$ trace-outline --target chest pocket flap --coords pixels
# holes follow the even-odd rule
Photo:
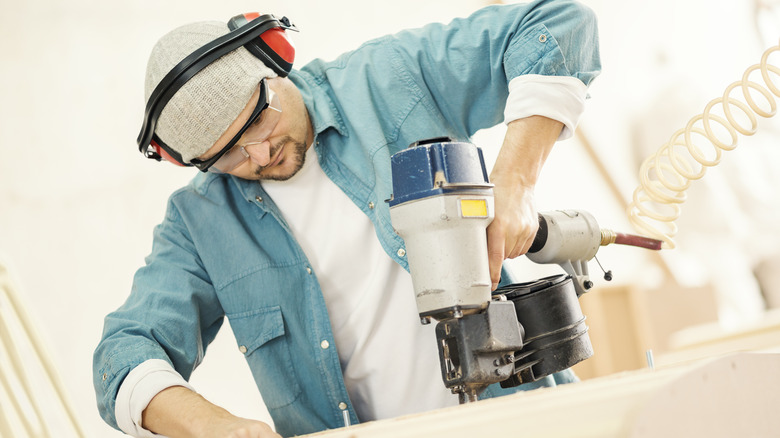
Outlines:
[[[229,322],[241,350],[246,356],[250,355],[261,346],[270,341],[285,334],[284,325],[280,306],[274,306],[228,315]]]
[[[289,345],[285,335],[285,327],[281,309],[278,305],[245,312],[227,315],[240,350],[244,355],[251,370],[256,383],[269,410],[277,409],[289,405],[297,399],[301,392],[300,386],[294,369]]]

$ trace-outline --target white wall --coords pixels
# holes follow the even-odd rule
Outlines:
[[[151,228],[161,220],[167,195],[192,176],[195,171],[149,162],[138,154],[135,144],[144,106],[142,88],[146,58],[156,39],[175,26],[194,20],[221,19],[259,8],[256,2],[229,0],[213,2],[158,1],[104,2],[93,0],[18,2],[0,2],[0,165],[0,253],[9,262],[91,437],[120,436],[97,418],[91,380],[91,354],[100,336],[103,316],[121,304],[130,289],[132,275],[151,248]],[[770,42],[759,42],[750,15],[750,2],[683,0],[589,0],[600,19],[604,73],[592,86],[588,111],[582,124],[628,199],[636,183],[632,140],[638,131],[651,130],[641,143],[657,145],[753,63]],[[335,0],[327,1],[263,1],[265,10],[290,16],[303,32],[295,35],[299,65],[317,56],[329,59],[371,37],[432,21],[445,21],[473,10],[486,2],[475,0],[398,0],[390,2]],[[627,230],[627,220],[575,140],[557,145],[538,188],[537,199],[540,209],[583,208],[595,213],[603,225]],[[223,330],[193,380],[205,395],[241,415],[266,418],[252,380],[227,330]],[[646,257],[636,251],[610,248],[599,254],[603,265],[615,271],[616,281],[651,284],[658,274]],[[500,128],[479,135],[477,143],[488,148],[500,142]],[[521,262],[520,267],[533,279],[539,271]],[[712,270],[697,265],[705,281]],[[656,103],[659,98],[667,100],[664,112]],[[705,255],[691,254],[687,259],[702,260]],[[776,20],[769,32],[779,34]]]

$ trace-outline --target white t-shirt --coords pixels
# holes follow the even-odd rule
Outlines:
[[[280,209],[294,236],[307,256],[321,287],[328,311],[348,393],[360,419],[366,421],[393,417],[457,404],[459,399],[443,386],[440,371],[434,324],[423,326],[419,319],[410,275],[384,252],[370,220],[325,174],[319,165],[314,147],[309,147],[303,168],[288,181],[264,181],[262,185]]]

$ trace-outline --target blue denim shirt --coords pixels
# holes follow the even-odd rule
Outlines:
[[[346,405],[353,424],[359,421],[350,403],[343,380],[336,348],[321,349],[323,339],[335,346],[327,310],[316,275],[274,203],[259,183],[224,175],[198,174],[189,185],[171,195],[164,221],[154,229],[153,250],[135,276],[132,291],[125,304],[106,317],[103,337],[94,354],[94,381],[100,413],[115,428],[115,398],[120,384],[131,369],[148,359],[165,359],[187,380],[203,358],[226,315],[279,433],[287,436],[343,426],[342,408]],[[558,0],[488,7],[448,25],[436,24],[376,39],[331,62],[316,60],[289,75],[303,96],[316,133],[315,147],[323,170],[374,223],[378,239],[389,256],[408,270],[402,239],[393,232],[386,202],[391,193],[390,156],[417,140],[445,135],[465,141],[478,130],[500,124],[511,78],[526,74],[573,76],[588,84],[600,71],[595,17],[590,10],[569,0]],[[564,373],[519,389],[525,389],[567,381],[571,376]],[[484,395],[493,396],[506,391],[491,386]]]

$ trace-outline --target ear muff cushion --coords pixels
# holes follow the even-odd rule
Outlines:
[[[286,77],[292,69],[295,55],[295,48],[292,42],[288,37],[284,28],[279,27],[275,27],[262,33],[259,38],[255,38],[244,46],[251,53],[263,61],[268,67],[272,69],[280,76]],[[231,19],[228,23],[229,29],[234,30],[261,16],[255,12],[236,16]]]
[[[293,64],[295,55],[295,48],[288,36],[286,31],[280,28],[275,28],[263,33],[260,37],[262,41],[266,43],[269,48],[285,62],[291,65]]]
[[[160,157],[170,162],[179,166],[185,167],[187,165],[183,163],[180,155],[166,147],[164,147],[156,141],[152,139],[151,144],[152,146]]]

